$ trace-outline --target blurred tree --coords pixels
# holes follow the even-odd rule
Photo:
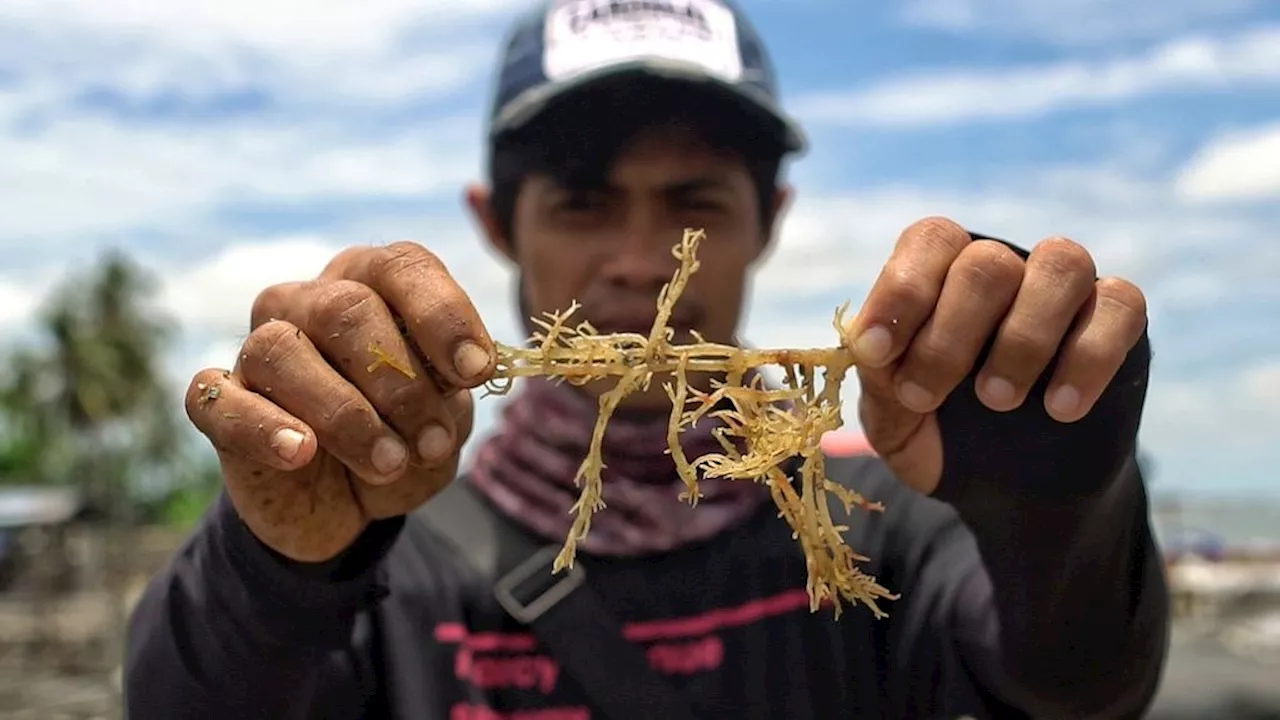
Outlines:
[[[13,352],[3,373],[4,382],[0,386],[0,483],[17,483],[38,482],[53,474],[45,469],[51,459],[50,450],[57,430],[51,426],[49,413],[41,412],[41,360],[28,349]]]
[[[143,514],[139,519],[146,522],[162,524],[185,530],[195,525],[220,492],[222,488],[222,473],[220,464],[215,454],[202,445],[199,452],[193,454],[188,462],[183,463],[181,475],[175,478],[176,482],[154,502],[142,507]]]
[[[169,320],[152,304],[153,278],[121,253],[105,255],[85,276],[71,278],[52,293],[38,321],[38,342],[11,354],[0,391],[0,476],[18,482],[75,483],[95,507],[112,515],[128,512],[131,485],[158,472],[173,472],[172,464],[181,460],[184,438],[175,412],[171,386],[165,380],[161,365],[170,337]]]

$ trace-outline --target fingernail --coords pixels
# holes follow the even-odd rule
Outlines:
[[[490,363],[490,354],[473,341],[465,341],[456,348],[453,360],[458,374],[463,378],[472,378],[483,372]]]
[[[881,326],[873,326],[863,331],[856,340],[853,348],[858,356],[859,361],[866,362],[873,365],[878,365],[887,359],[892,348],[892,335],[887,329]]]
[[[1048,398],[1048,408],[1050,412],[1060,416],[1073,417],[1078,410],[1081,399],[1078,390],[1069,385],[1064,385],[1051,392]]]
[[[433,423],[424,428],[420,433],[417,444],[418,453],[425,460],[438,460],[447,456],[452,449],[451,434],[441,425]]]
[[[910,381],[900,383],[898,390],[899,400],[910,409],[919,412],[927,412],[932,409],[934,398],[933,394],[922,386]]]
[[[990,377],[984,382],[982,391],[988,403],[1003,408],[1012,406],[1016,399],[1016,391],[1012,383],[1003,377]]]
[[[292,461],[296,456],[305,440],[305,434],[291,428],[282,428],[275,433],[272,440],[272,447],[279,457],[286,461]]]
[[[402,466],[407,459],[407,450],[402,442],[392,437],[382,437],[375,442],[372,449],[371,460],[374,469],[379,473],[385,475],[392,474]]]

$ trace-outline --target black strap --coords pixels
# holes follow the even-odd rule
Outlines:
[[[416,515],[429,526],[451,540],[485,583],[491,581],[497,601],[515,620],[529,627],[592,699],[597,710],[612,720],[696,720],[692,708],[684,698],[652,669],[640,648],[623,637],[621,626],[586,583],[582,564],[553,575],[552,565],[560,546],[542,545],[491,507],[462,477],[417,510]]]

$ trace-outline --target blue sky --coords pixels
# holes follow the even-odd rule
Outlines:
[[[858,303],[903,226],[934,213],[1029,246],[1048,235],[1068,235],[1092,248],[1103,273],[1130,276],[1149,293],[1156,362],[1142,441],[1157,458],[1157,488],[1213,494],[1280,493],[1280,245],[1273,241],[1280,209],[1280,6],[1260,0],[1039,0],[914,0],[878,4],[829,0],[758,0],[744,4],[772,49],[787,103],[811,136],[813,151],[790,170],[800,198],[786,219],[780,244],[757,280],[746,335],[757,345],[829,344],[831,312],[846,298]],[[269,283],[311,276],[343,245],[413,238],[433,248],[451,265],[500,338],[517,341],[508,272],[478,244],[460,203],[462,184],[479,176],[481,126],[498,38],[517,0],[252,1],[0,0],[0,337],[22,335],[44,287],[109,247],[125,247],[164,276],[162,302],[185,326],[170,364],[177,387],[201,366],[230,364],[254,294]],[[484,401],[478,433],[492,420],[495,401]]]

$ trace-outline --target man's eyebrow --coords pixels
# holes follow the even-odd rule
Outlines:
[[[674,181],[663,185],[661,191],[671,194],[679,194],[710,190],[730,190],[733,186],[728,179],[715,175],[700,175]],[[624,188],[609,180],[601,180],[594,182],[576,179],[551,179],[550,187],[559,192],[591,192],[614,193],[622,192]]]
[[[731,182],[721,177],[713,175],[704,175],[673,182],[666,187],[668,192],[679,193],[695,192],[702,190],[727,190],[732,188]]]
[[[617,187],[607,181],[599,180],[594,181],[581,178],[564,178],[548,177],[546,187],[553,192],[566,193],[593,192],[609,192],[618,191]]]

